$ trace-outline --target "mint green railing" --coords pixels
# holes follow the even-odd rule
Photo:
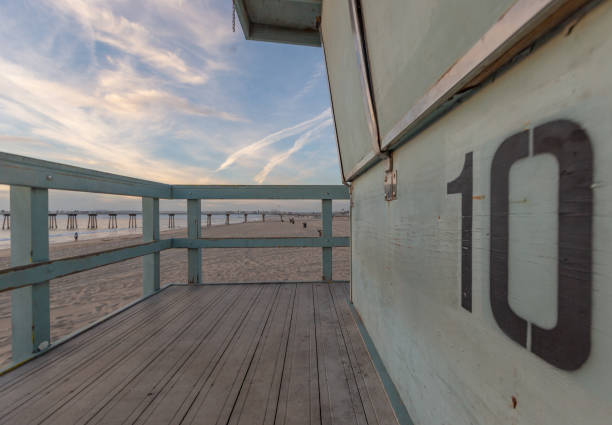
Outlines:
[[[348,187],[340,185],[305,185],[301,186],[267,185],[208,185],[202,186],[168,185],[8,154],[0,152],[0,184],[10,185],[11,229],[11,268],[0,271],[0,292],[11,290],[12,351],[13,363],[17,363],[50,346],[49,280],[137,257],[143,257],[143,298],[160,290],[160,251],[173,248],[185,248],[188,252],[188,284],[202,284],[201,249],[209,248],[321,247],[322,251],[322,281],[332,281],[332,247],[349,247],[349,238],[332,236],[332,200],[349,199]],[[48,189],[99,193],[142,197],[143,219],[143,240],[141,244],[85,255],[49,261],[48,206]],[[319,237],[201,239],[201,199],[258,199],[309,200],[318,199],[322,201],[322,231]],[[183,199],[187,201],[188,237],[160,240],[159,199]]]

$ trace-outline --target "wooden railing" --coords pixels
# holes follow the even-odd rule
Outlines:
[[[322,247],[322,281],[332,281],[332,247],[349,247],[349,238],[332,236],[332,200],[350,199],[348,188],[341,185],[306,185],[302,186],[266,185],[204,185],[192,186],[163,184],[3,153],[0,153],[0,184],[10,185],[11,229],[11,268],[0,270],[0,292],[11,290],[12,352],[13,363],[18,363],[49,347],[51,342],[50,329],[49,280],[138,257],[143,257],[143,298],[160,290],[160,251],[173,248],[185,248],[188,252],[188,284],[202,284],[201,249],[209,248]],[[48,189],[76,191],[141,197],[143,214],[143,240],[141,244],[85,255],[49,261]],[[322,231],[319,237],[201,239],[201,199],[231,199],[322,200]],[[160,240],[159,199],[186,199],[188,220],[187,238],[179,238]]]

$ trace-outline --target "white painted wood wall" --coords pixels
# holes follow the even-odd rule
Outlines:
[[[353,182],[352,232],[352,295],[356,306],[410,414],[417,424],[538,424],[612,424],[612,32],[612,2],[604,2],[577,22],[570,34],[563,32],[392,154],[398,176],[397,201],[384,202],[382,162]],[[581,367],[573,371],[560,370],[513,341],[502,331],[493,317],[489,297],[491,163],[494,154],[506,137],[559,118],[577,122],[589,135],[593,151],[592,327],[590,356]],[[531,323],[550,329],[556,323],[558,186],[559,167],[553,156],[543,155],[516,162],[510,172],[509,304],[514,312]],[[474,169],[473,216],[473,312],[461,308],[461,195],[447,194],[447,183],[459,176],[467,152],[473,152]]]

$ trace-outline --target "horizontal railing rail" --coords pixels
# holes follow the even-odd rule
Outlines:
[[[99,193],[129,196],[142,196],[166,199],[171,199],[172,187],[170,185],[77,167],[0,152],[0,184],[51,189]]]
[[[263,237],[261,238],[202,238],[198,239],[178,238],[168,239],[97,252],[89,254],[13,267],[0,270],[0,292],[2,292],[43,283],[49,280],[81,272],[170,249],[179,248],[187,249],[202,248],[262,248],[307,247],[317,248],[330,247],[348,247],[350,243],[350,237]]]
[[[210,238],[194,239],[182,238],[173,240],[173,248],[266,248],[289,247],[349,247],[349,237],[333,237],[329,238],[319,237],[286,237],[284,238]]]
[[[51,261],[41,262],[0,270],[0,292],[2,292],[43,283],[49,280],[85,271],[162,251],[173,247],[172,239],[157,241],[97,252],[85,255],[69,257]]]
[[[10,185],[11,233],[11,267],[0,271],[0,292],[11,291],[12,355],[14,365],[51,346],[50,329],[49,280],[143,256],[143,299],[160,290],[160,252],[172,248],[187,248],[188,284],[202,284],[202,249],[215,248],[262,248],[299,247],[322,248],[322,281],[332,281],[332,248],[350,246],[350,237],[332,236],[332,200],[350,199],[348,187],[340,185],[170,185],[4,153],[0,153],[0,184]],[[49,261],[48,189],[142,197],[142,213],[143,243],[89,254]],[[206,238],[201,238],[202,216],[201,203],[202,199],[248,199],[321,200],[321,218],[322,226],[319,237]],[[187,201],[187,238],[160,239],[160,222],[159,199],[182,199]]]
[[[196,198],[205,199],[278,199],[292,200],[299,199],[306,200],[329,199],[347,199],[348,190],[347,186],[337,185],[234,185],[230,186],[226,185],[194,186],[172,185],[172,199],[192,199]]]
[[[132,196],[147,197],[162,199],[281,199],[291,200],[300,199],[306,200],[321,199],[348,199],[348,187],[341,185],[170,185],[103,172],[0,152],[0,184],[50,189]]]

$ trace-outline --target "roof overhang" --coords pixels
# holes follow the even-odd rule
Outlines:
[[[320,47],[321,43],[318,27],[320,21],[322,0],[233,0],[235,5],[237,14],[245,37],[248,40],[275,42]]]

